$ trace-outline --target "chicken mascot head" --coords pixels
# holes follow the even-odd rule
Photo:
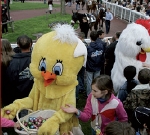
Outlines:
[[[31,73],[34,77],[34,82],[33,87],[28,97],[21,99],[17,99],[11,104],[5,107],[1,110],[2,116],[11,119],[15,117],[17,111],[24,108],[31,109],[34,111],[39,110],[48,110],[48,109],[56,111],[52,117],[47,119],[38,130],[38,135],[55,135],[56,131],[59,130],[61,135],[69,132],[67,131],[72,131],[73,127],[78,127],[78,121],[77,117],[72,114],[68,114],[62,111],[61,107],[67,104],[71,104],[76,106],[75,90],[78,83],[77,80],[77,75],[82,66],[86,63],[87,52],[86,48],[84,44],[77,36],[72,26],[65,24],[61,25],[57,24],[52,32],[45,34],[40,38],[38,40],[34,46],[32,53],[30,68]],[[8,109],[11,114],[6,113]]]
[[[118,42],[116,46],[115,53],[115,62],[113,68],[111,72],[111,76],[113,81],[114,90],[117,95],[118,91],[120,88],[124,83],[126,81],[124,75],[123,76],[123,71],[125,67],[131,65],[136,67],[137,73],[138,75],[139,70],[144,66],[150,64],[150,57],[149,53],[145,53],[150,51],[150,20],[140,20],[142,19],[138,20],[137,19],[136,23],[128,24],[126,28],[123,31],[119,38]]]

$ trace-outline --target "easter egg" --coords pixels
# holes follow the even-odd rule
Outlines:
[[[8,110],[7,109],[6,114],[10,114],[10,111]]]

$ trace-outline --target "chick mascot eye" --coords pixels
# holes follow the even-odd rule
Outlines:
[[[58,60],[57,61],[56,63],[53,67],[53,73],[55,73],[57,75],[62,75],[63,68],[62,61]]]
[[[46,59],[44,58],[43,57],[40,61],[39,66],[39,70],[42,71],[46,71]]]

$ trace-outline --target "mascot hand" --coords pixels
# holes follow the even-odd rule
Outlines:
[[[6,118],[9,119],[13,119],[15,116],[17,112],[17,109],[14,104],[11,104],[7,106],[2,109],[1,110],[1,116]]]
[[[11,104],[7,106],[2,109],[1,110],[1,116],[9,119],[13,119],[16,115],[17,111],[23,109],[31,109],[33,106],[33,100],[30,98],[29,97],[25,98],[16,100]]]
[[[57,131],[59,128],[59,123],[52,121],[50,120],[52,119],[47,119],[49,120],[45,120],[47,121],[43,123],[41,127],[40,127],[38,131],[38,135],[55,135]]]

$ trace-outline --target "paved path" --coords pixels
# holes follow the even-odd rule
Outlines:
[[[12,17],[14,21],[21,20],[25,20],[25,19],[34,17],[39,16],[46,15],[46,13],[47,9],[38,9],[36,10],[26,10],[14,11],[10,11],[10,16]],[[105,35],[108,36],[112,36],[118,31],[122,31],[125,27],[126,29],[126,27],[128,23],[122,20],[116,18],[115,17],[111,23],[111,28],[109,34]],[[72,9],[75,13],[76,9],[75,11],[75,4],[74,4],[70,7],[66,6],[66,13],[71,14],[72,14]],[[53,9],[53,13],[56,13],[60,12],[60,8],[56,8],[54,7]],[[87,13],[87,10],[85,10],[85,6],[83,10],[79,10],[79,13]],[[55,4],[60,4],[60,2],[58,1],[54,1]],[[39,1],[37,2],[42,2],[44,5],[43,1]],[[103,29],[105,33],[105,26]],[[32,1],[31,1],[29,2],[34,2]]]

